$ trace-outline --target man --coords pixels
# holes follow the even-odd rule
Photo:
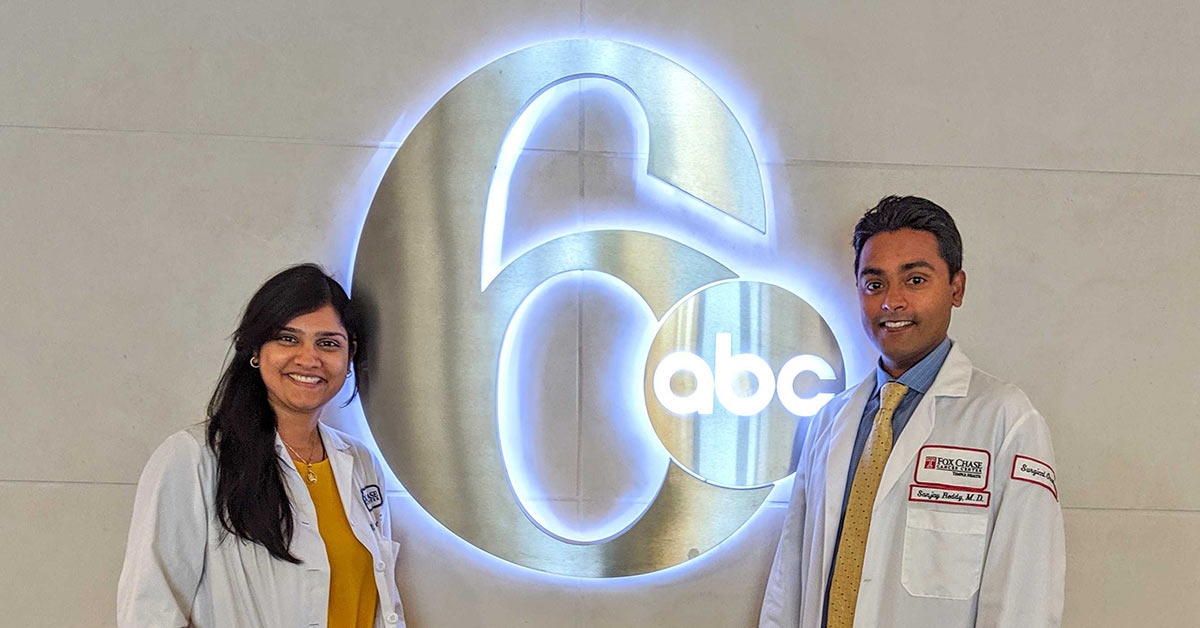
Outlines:
[[[947,335],[952,309],[961,305],[965,291],[961,238],[948,212],[922,198],[890,196],[865,214],[854,230],[855,272],[864,329],[882,354],[875,371],[865,381],[833,398],[813,419],[801,443],[792,495],[762,606],[759,627],[796,628],[1009,626],[1025,628],[1060,625],[1065,564],[1063,522],[1054,477],[1054,459],[1047,425],[1019,389],[977,369]]]

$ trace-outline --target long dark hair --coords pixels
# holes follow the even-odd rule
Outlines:
[[[367,386],[366,350],[361,313],[338,283],[315,264],[300,264],[278,273],[263,284],[249,301],[233,338],[231,358],[208,404],[207,440],[217,459],[216,510],[225,532],[265,547],[273,557],[293,563],[301,562],[289,550],[294,525],[290,502],[286,491],[280,462],[275,450],[276,419],[268,403],[266,387],[258,371],[250,365],[250,358],[291,320],[328,304],[338,313],[353,348],[354,390],[351,399]]]

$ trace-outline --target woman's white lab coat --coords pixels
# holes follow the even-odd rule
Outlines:
[[[955,344],[935,381],[901,433],[886,464],[874,504],[855,616],[855,626],[1006,627],[1034,628],[1059,625],[1063,603],[1065,560],[1063,521],[1053,474],[1054,457],[1047,425],[1020,390],[975,368]],[[790,503],[764,597],[759,627],[819,628],[855,432],[876,380],[873,372],[865,382],[830,401],[814,419],[803,444]]]
[[[295,528],[289,550],[303,562],[298,565],[272,558],[264,547],[224,533],[214,508],[216,458],[206,443],[204,425],[173,434],[151,455],[138,484],[126,553],[118,588],[118,626],[131,628],[192,626],[203,628],[326,626],[330,569],[323,540],[319,535],[315,510],[304,481],[295,468],[277,435],[275,448],[292,503]],[[374,558],[376,588],[379,596],[375,622],[377,628],[404,626],[403,614],[394,578],[398,544],[391,541],[390,522],[381,470],[368,450],[360,442],[321,424],[320,429],[343,506],[355,535]]]

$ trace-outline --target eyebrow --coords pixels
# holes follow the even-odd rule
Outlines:
[[[921,260],[904,263],[900,268],[901,273],[909,271],[918,268],[928,269],[932,271],[936,270],[934,266],[928,262]],[[885,276],[884,270],[874,267],[863,267],[859,272],[859,277],[868,276]]]
[[[901,266],[901,271],[903,272],[911,270],[917,268],[925,268],[931,270],[935,270],[933,265],[925,261],[913,261],[905,264]]]
[[[341,332],[335,331],[322,331],[316,333],[316,337],[340,337],[344,339],[348,337]],[[296,334],[303,335],[303,331],[296,328],[286,327],[282,327],[279,331],[287,331]]]

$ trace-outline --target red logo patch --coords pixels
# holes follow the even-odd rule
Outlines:
[[[933,456],[926,456],[924,462],[924,468],[929,469],[936,469],[937,458]]]

